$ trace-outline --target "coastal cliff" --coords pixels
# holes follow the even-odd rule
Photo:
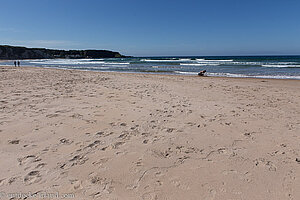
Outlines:
[[[64,58],[114,58],[127,57],[123,55],[122,56],[119,52],[115,52],[106,50],[60,50],[41,48],[30,48],[14,46],[2,45],[0,45],[0,59],[4,59],[8,60],[15,59],[43,59]]]

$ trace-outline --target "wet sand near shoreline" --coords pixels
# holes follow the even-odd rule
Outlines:
[[[259,199],[300,199],[300,80],[288,80],[204,77],[186,76],[109,73],[27,67],[0,67],[0,167],[0,192],[11,193],[17,192],[74,194],[76,199],[148,199],[243,199],[248,200]]]

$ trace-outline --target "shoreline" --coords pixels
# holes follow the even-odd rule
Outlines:
[[[137,72],[130,72],[112,71],[103,71],[91,70],[73,69],[60,68],[50,67],[32,66],[23,66],[19,67],[15,67],[18,68],[39,68],[43,69],[43,68],[47,69],[51,69],[64,70],[89,72],[104,73],[110,73],[129,74],[133,74],[131,75],[138,74],[145,75],[164,76],[178,76],[189,77],[208,78],[213,78],[238,79],[245,79],[264,80],[283,80],[296,81],[300,81],[300,79],[286,78],[269,78],[251,77],[235,77],[217,76],[204,76],[200,77],[196,75],[192,75],[186,74],[188,75],[180,74],[171,74],[155,73]],[[0,63],[0,67],[11,67],[15,68],[13,65],[5,66],[1,66],[1,64]]]
[[[296,80],[184,76],[119,73],[53,69],[34,67],[0,67],[0,159],[5,161],[0,166],[0,189],[7,194],[16,192],[27,193],[54,193],[75,195],[75,199],[200,199],[243,199],[247,200],[300,198],[300,164],[299,132],[300,128],[300,82]]]

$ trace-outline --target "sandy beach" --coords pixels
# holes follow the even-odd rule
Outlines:
[[[207,77],[110,73],[65,70],[25,67],[0,67],[0,187],[1,199],[19,199],[14,194],[23,194],[22,199],[26,199],[25,195],[58,194],[60,198],[71,199],[133,200],[214,200],[267,200],[300,199],[300,80],[285,80]]]

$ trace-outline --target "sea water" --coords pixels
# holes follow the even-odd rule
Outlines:
[[[300,79],[300,56],[201,56],[197,57],[143,57],[121,58],[88,59],[49,59],[27,60],[21,60],[21,66],[31,66],[51,68],[84,70],[95,71],[126,72],[133,73],[171,74],[186,75],[197,75],[198,71],[206,70],[208,76],[235,77],[271,78],[280,79]],[[13,65],[13,61],[8,61],[6,62],[2,62],[1,65]]]

